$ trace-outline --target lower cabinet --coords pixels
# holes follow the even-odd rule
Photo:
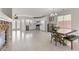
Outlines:
[[[0,32],[0,48],[2,48],[2,47],[5,43],[5,32]]]

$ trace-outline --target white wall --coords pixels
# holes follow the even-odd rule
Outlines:
[[[72,9],[72,29],[75,30],[76,28],[77,32],[76,34],[78,34],[79,36],[79,8],[76,9]]]
[[[47,24],[45,22],[47,21],[43,20],[41,21],[40,22],[41,26],[40,24],[40,30],[45,31],[46,30],[45,26],[46,28],[45,24]]]
[[[47,31],[47,27],[48,21],[48,17],[45,17],[40,19],[41,21],[40,25],[41,23],[40,27],[40,30],[45,31]]]
[[[36,20],[32,19],[29,26],[29,29],[32,30],[36,29],[36,26],[35,21]]]

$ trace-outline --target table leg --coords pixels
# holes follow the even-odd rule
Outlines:
[[[64,39],[63,42],[63,46],[67,45],[66,44]]]
[[[55,46],[57,46],[57,41],[55,41]]]
[[[51,44],[52,42],[52,33],[51,35]]]
[[[71,41],[71,50],[73,50],[73,41]]]
[[[7,43],[7,32],[5,30],[5,43]]]

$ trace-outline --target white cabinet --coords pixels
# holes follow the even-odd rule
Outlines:
[[[5,43],[5,32],[3,31],[4,32],[0,32],[0,49]]]

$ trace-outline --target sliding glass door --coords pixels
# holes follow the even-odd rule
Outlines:
[[[69,14],[70,15],[58,16],[58,19],[57,24],[60,28],[65,29],[71,29],[71,15]]]
[[[58,16],[57,22],[57,26],[59,26],[62,31],[71,31],[71,14],[66,15]]]

